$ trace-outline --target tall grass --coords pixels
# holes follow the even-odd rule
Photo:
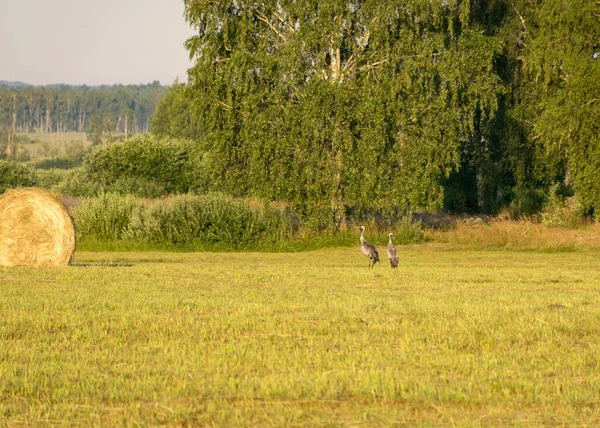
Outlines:
[[[123,239],[128,232],[134,211],[140,210],[140,202],[132,196],[122,196],[114,194],[106,193],[101,194],[97,197],[91,197],[82,199],[79,205],[72,210],[72,214],[76,225],[76,229],[80,238],[90,238],[102,241],[114,241]]]
[[[163,244],[168,246],[191,250],[212,249],[251,249],[260,244],[273,244],[290,238],[292,233],[292,225],[290,217],[283,212],[265,206],[258,209],[251,209],[247,203],[221,194],[211,194],[199,196],[181,195],[152,202],[111,193],[85,199],[72,211],[77,228],[83,240],[90,239],[96,241],[125,241],[143,243],[155,248]]]
[[[230,197],[222,194],[192,195],[182,195],[156,200],[141,199],[114,193],[105,193],[95,197],[84,198],[72,211],[76,225],[81,248],[99,250],[138,250],[161,249],[190,251],[213,250],[299,251],[322,248],[358,245],[358,225],[353,224],[339,232],[313,230],[298,220],[288,207],[280,207]],[[379,226],[367,223],[368,239],[376,245],[386,245],[389,233],[393,232],[398,244],[420,242],[424,236],[421,222],[413,222],[408,214],[392,226]]]
[[[426,230],[425,239],[430,242],[448,243],[476,249],[552,250],[559,251],[572,250],[578,248],[600,248],[600,225],[594,224],[570,229],[553,227],[530,220],[515,221],[503,219],[493,219],[489,223],[473,224],[459,220],[454,228],[442,231],[438,230]]]

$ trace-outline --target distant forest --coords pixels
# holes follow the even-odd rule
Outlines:
[[[130,134],[149,131],[150,117],[156,108],[157,101],[166,93],[166,88],[157,81],[142,85],[80,86],[61,85],[33,86],[18,82],[0,81],[0,127],[19,133],[38,132],[42,133],[63,132],[86,132],[89,128],[91,121],[108,125],[116,132]]]

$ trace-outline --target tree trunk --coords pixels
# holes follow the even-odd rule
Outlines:
[[[12,95],[13,106],[12,117],[12,130],[13,134],[16,133],[16,124],[17,116],[16,107],[17,95],[18,94],[14,93]]]
[[[50,110],[50,106],[47,102],[46,106],[46,110],[45,127],[45,131],[46,133],[50,133],[52,131],[52,127],[50,115],[51,111]]]
[[[342,227],[346,225],[346,205],[344,199],[344,186],[342,174],[343,170],[343,155],[342,146],[343,132],[341,128],[341,124],[337,124],[336,128],[332,137],[332,145],[331,149],[332,165],[334,169],[334,186],[332,190],[331,200],[332,216],[335,232],[340,231]]]

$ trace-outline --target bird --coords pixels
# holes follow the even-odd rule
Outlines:
[[[389,240],[387,248],[387,253],[390,263],[392,269],[393,267],[393,269],[398,267],[398,256],[396,248],[393,246],[392,241],[393,233],[389,233]]]
[[[360,226],[361,233],[360,238],[361,250],[362,254],[370,259],[369,265],[369,269],[372,269],[377,262],[379,262],[379,255],[377,250],[374,245],[365,240],[363,235],[365,228],[364,226]]]

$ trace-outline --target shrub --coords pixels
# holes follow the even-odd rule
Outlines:
[[[139,203],[133,196],[125,196],[109,193],[101,193],[99,196],[86,198],[82,199],[79,205],[74,208],[72,212],[78,234],[82,237],[93,238],[99,240],[118,240],[123,238],[126,234],[129,228],[133,212],[139,208]]]
[[[54,169],[61,169],[66,170],[75,168],[81,166],[83,162],[84,153],[83,151],[70,156],[38,159],[30,163],[34,168],[39,169],[45,170]]]
[[[573,227],[581,224],[585,214],[585,209],[579,198],[561,184],[556,184],[550,188],[548,200],[541,214],[541,219],[542,223],[549,226],[568,227]]]
[[[64,181],[67,176],[67,170],[35,170],[35,186],[47,189],[52,189],[57,186]]]
[[[286,234],[291,234],[291,221],[278,211],[265,208],[255,213],[246,203],[221,194],[211,194],[202,196],[183,195],[141,206],[134,214],[127,236],[131,239],[152,243],[162,243],[191,245],[196,244],[219,245],[223,247],[238,249],[249,248],[262,241],[276,241]]]
[[[141,135],[124,141],[107,144],[96,148],[86,158],[84,164],[85,172],[91,179],[108,188],[113,185],[120,179],[134,179],[152,183],[170,193],[185,193],[190,189],[195,172],[190,158],[196,150],[193,142],[174,140]]]
[[[86,198],[72,211],[80,236],[102,241],[121,240],[144,242],[152,244],[167,244],[192,249],[210,248],[231,249],[247,249],[256,247],[260,243],[275,243],[290,237],[292,233],[292,224],[290,216],[286,213],[266,206],[252,210],[247,203],[221,194],[212,194],[200,196],[182,195],[147,203],[132,197],[111,193],[101,195],[95,198]]]
[[[24,165],[12,161],[0,160],[0,194],[5,192],[8,188],[21,187],[29,187],[35,185],[35,175],[34,170]]]
[[[62,174],[62,180],[53,186],[51,189],[65,196],[80,196],[89,197],[98,195],[104,188],[102,185],[95,180],[91,179],[83,168],[78,168],[69,170]]]
[[[412,213],[409,212],[400,218],[394,228],[394,238],[397,243],[415,243],[421,241],[424,236],[424,232],[421,220],[414,221]]]
[[[131,177],[123,177],[116,180],[107,190],[118,194],[125,195],[129,194],[145,198],[156,198],[167,195],[166,189],[160,185],[143,178]]]
[[[509,210],[512,218],[517,219],[526,217],[530,217],[537,214],[541,211],[546,200],[546,195],[543,190],[531,188],[522,188],[520,189],[516,189],[513,199],[509,207]]]

